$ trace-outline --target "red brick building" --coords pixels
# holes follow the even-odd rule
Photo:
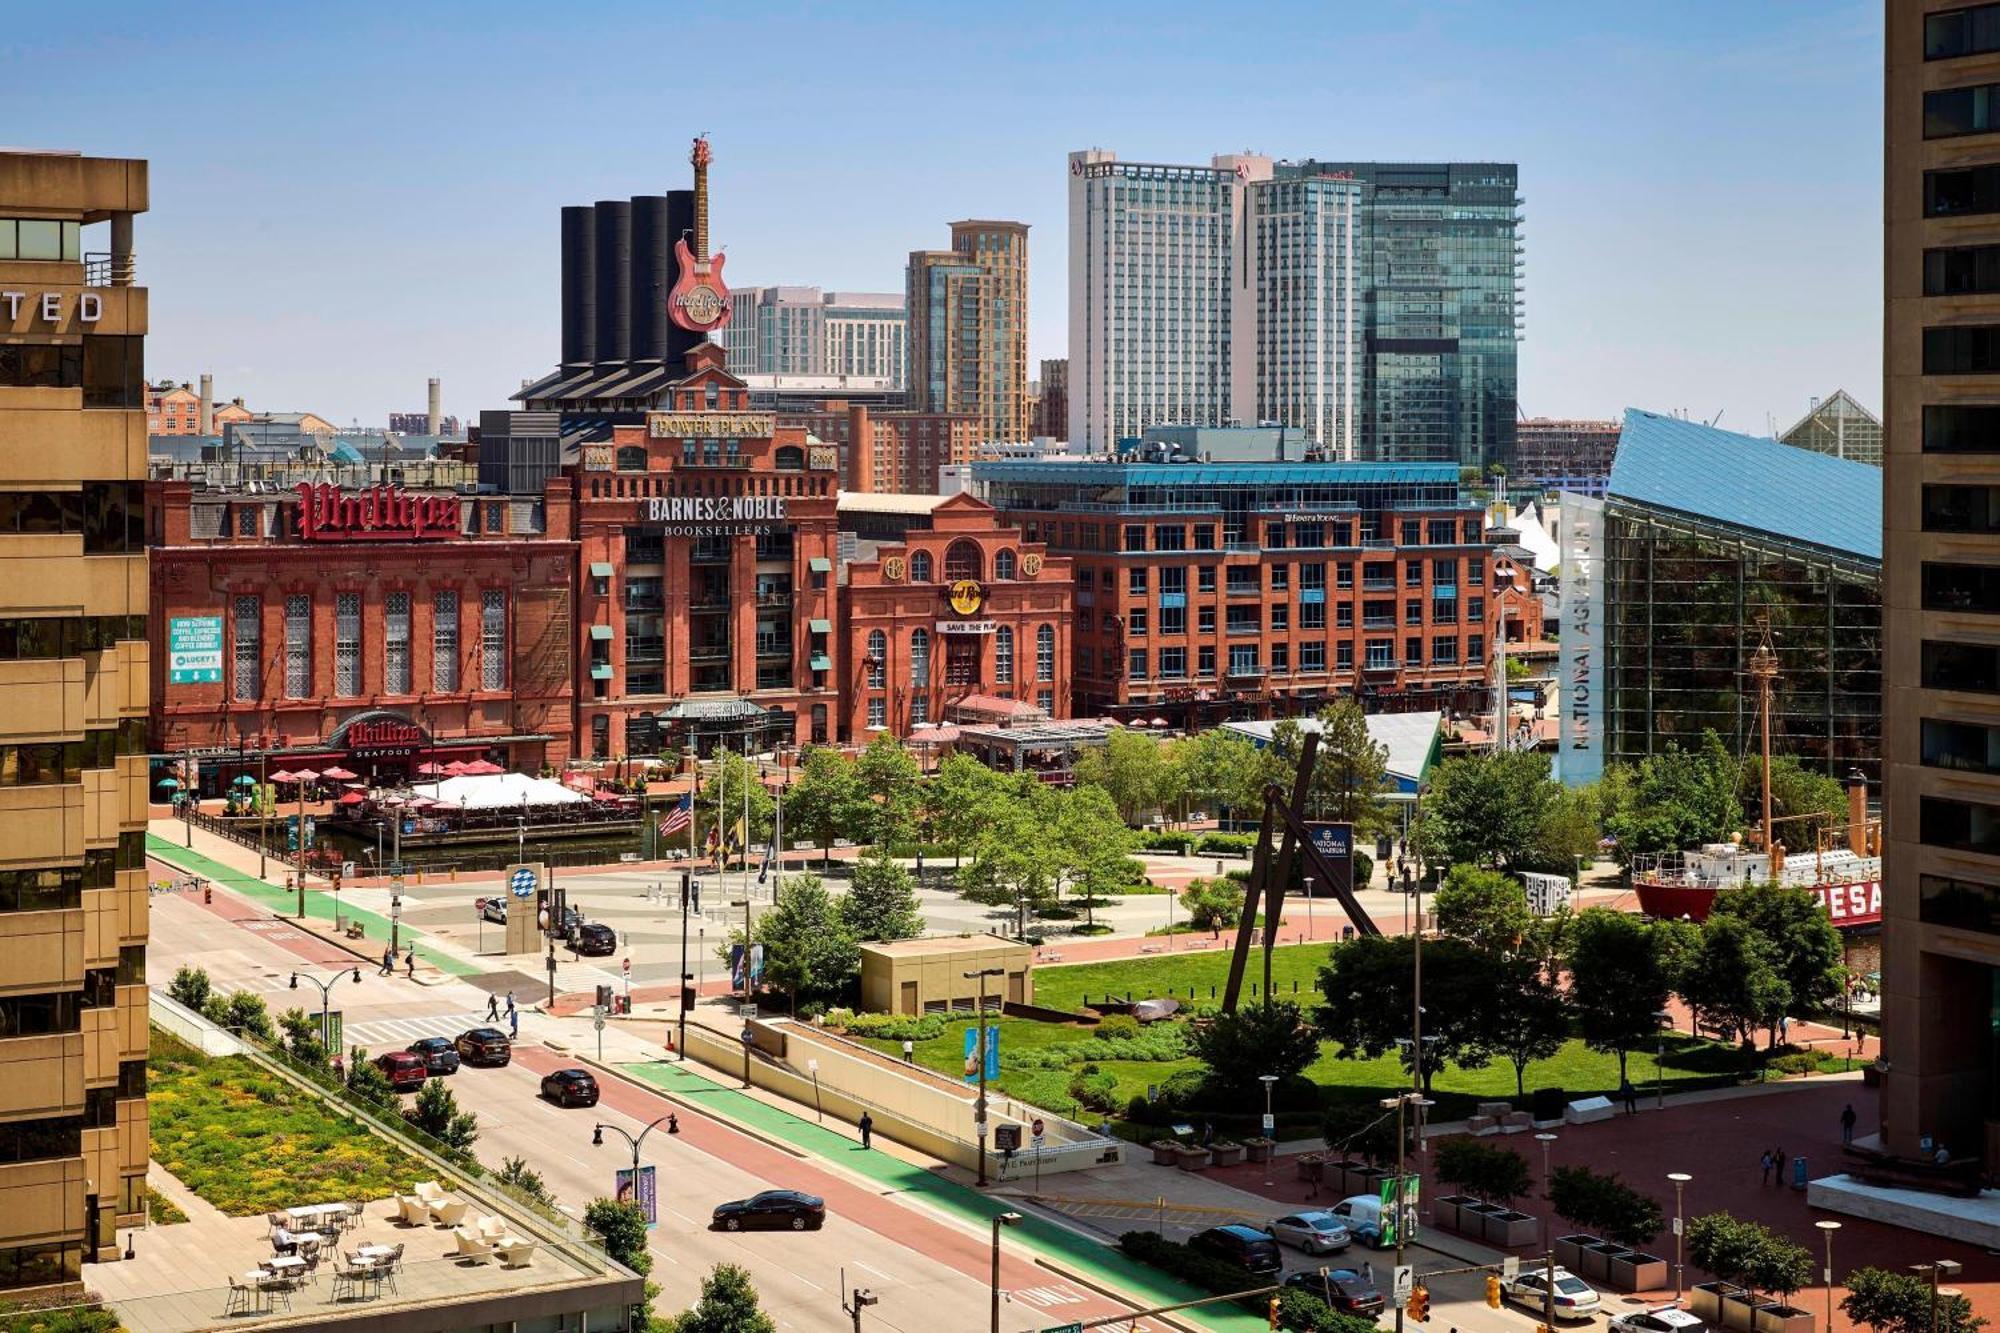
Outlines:
[[[367,778],[391,779],[432,760],[484,758],[528,773],[565,764],[573,749],[572,600],[576,554],[568,496],[556,489],[544,500],[374,485],[360,468],[353,475],[260,481],[258,489],[161,479],[148,484],[153,751],[200,755],[203,794],[219,794],[237,773],[339,764]]]
[[[939,494],[939,467],[970,462],[977,453],[977,418],[970,414],[881,411],[862,404],[828,400],[817,412],[781,412],[777,418],[782,425],[803,427],[820,440],[839,448],[844,488],[852,491]]]
[[[1026,543],[1017,529],[1001,526],[992,506],[962,493],[942,500],[930,510],[930,528],[908,531],[900,542],[879,543],[870,558],[854,560],[844,571],[842,736],[858,742],[879,729],[912,736],[920,724],[955,721],[966,701],[1017,701],[1034,705],[1047,717],[1071,716],[1072,569],[1068,558],[1050,558],[1043,543]]]

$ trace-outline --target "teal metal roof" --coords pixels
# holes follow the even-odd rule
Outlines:
[[[1670,511],[1879,563],[1882,555],[1882,469],[1755,437],[1635,409],[1626,411],[1608,489],[1610,498]]]
[[[607,578],[612,577],[614,573],[613,566],[607,562],[592,562],[589,567],[590,576],[598,578]]]
[[[974,463],[974,476],[983,481],[1026,482],[1073,482],[1080,486],[1217,486],[1339,484],[1456,484],[1460,474],[1455,463],[1353,463],[1349,462],[1247,463],[1088,463],[1024,461],[995,461]]]

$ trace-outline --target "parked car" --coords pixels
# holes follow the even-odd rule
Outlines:
[[[1207,1229],[1194,1235],[1188,1242],[1191,1248],[1233,1265],[1254,1276],[1274,1277],[1283,1271],[1283,1260],[1277,1244],[1270,1234],[1245,1225],[1231,1224]]]
[[[593,1076],[585,1070],[578,1068],[567,1068],[552,1072],[541,1079],[540,1090],[542,1096],[560,1106],[595,1106],[599,1099],[599,1088]]]
[[[826,1207],[820,1197],[793,1190],[769,1190],[747,1198],[717,1205],[713,1211],[712,1225],[723,1230],[768,1229],[817,1230],[824,1224]]]
[[[498,895],[485,898],[479,914],[485,921],[505,926],[507,919],[507,898]]]
[[[393,1090],[401,1092],[420,1088],[428,1076],[425,1057],[409,1051],[390,1051],[376,1057],[374,1063],[390,1084]]]
[[[616,933],[608,926],[596,922],[578,921],[571,926],[568,933],[568,943],[571,950],[581,956],[601,957],[615,954],[617,947]]]
[[[1294,1273],[1285,1278],[1285,1286],[1318,1296],[1337,1312],[1372,1320],[1384,1311],[1386,1303],[1381,1291],[1366,1277],[1352,1269],[1329,1269],[1324,1272],[1312,1271]]]
[[[511,1061],[511,1043],[506,1034],[497,1028],[479,1027],[462,1033],[454,1040],[455,1049],[465,1064],[504,1067]]]
[[[1276,1218],[1269,1226],[1270,1235],[1280,1243],[1291,1245],[1309,1254],[1324,1254],[1347,1248],[1351,1241],[1350,1234],[1341,1220],[1324,1210],[1308,1210]]]
[[[406,1048],[408,1052],[418,1055],[424,1060],[428,1074],[433,1076],[453,1074],[460,1068],[460,1058],[451,1040],[441,1036],[419,1038]]]
[[[1615,1316],[1607,1322],[1611,1333],[1707,1333],[1707,1326],[1701,1318],[1676,1306],[1664,1306]]]
[[[1561,1266],[1553,1270],[1554,1298],[1554,1314],[1556,1318],[1588,1319],[1598,1311],[1601,1303],[1599,1292]],[[1546,1313],[1549,1275],[1544,1267],[1523,1268],[1513,1279],[1503,1279],[1503,1291],[1508,1299],[1535,1314]]]
[[[1385,1236],[1383,1229],[1383,1207],[1381,1201],[1374,1195],[1349,1196],[1328,1210],[1338,1222],[1346,1228],[1352,1239],[1370,1248],[1382,1248],[1394,1243],[1394,1236]],[[1409,1225],[1405,1239],[1414,1240],[1417,1234],[1415,1222],[1415,1202],[1413,1198],[1405,1210]]]

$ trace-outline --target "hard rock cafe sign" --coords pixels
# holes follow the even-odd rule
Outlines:
[[[299,498],[295,519],[297,535],[307,541],[365,541],[432,540],[459,536],[461,524],[460,501],[456,495],[423,495],[386,485],[351,491],[326,483],[300,483],[295,489]]]
[[[1034,578],[1040,573],[1044,563],[1044,556],[1039,552],[1027,552],[1021,557],[1019,566],[1022,576],[1026,578]]]
[[[965,578],[954,581],[947,586],[945,596],[953,612],[962,617],[975,616],[984,602],[984,590],[976,579]]]

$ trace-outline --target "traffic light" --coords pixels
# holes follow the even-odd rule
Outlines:
[[[1274,1295],[1269,1298],[1268,1311],[1268,1322],[1269,1328],[1275,1330],[1279,1328],[1280,1308],[1280,1300],[1278,1296]]]
[[[1485,1297],[1487,1305],[1491,1308],[1498,1309],[1502,1307],[1502,1285],[1499,1277],[1489,1274],[1485,1280]]]
[[[1412,1287],[1406,1306],[1406,1313],[1409,1319],[1418,1322],[1427,1322],[1430,1309],[1430,1299],[1427,1287],[1417,1284]]]

